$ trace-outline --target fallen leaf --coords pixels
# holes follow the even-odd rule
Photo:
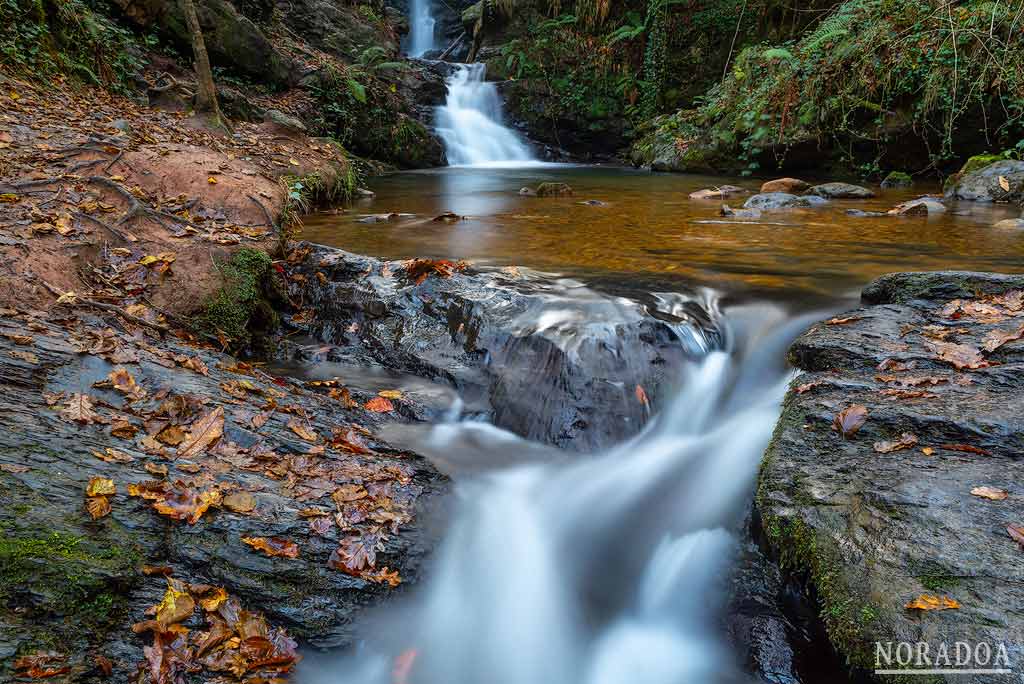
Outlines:
[[[366,579],[377,583],[386,584],[391,588],[395,588],[401,584],[401,579],[398,571],[389,570],[386,566],[376,571],[365,573],[361,576]]]
[[[178,448],[178,457],[183,458],[193,458],[206,452],[206,450],[220,439],[223,434],[224,422],[224,414],[223,407],[218,406],[205,414],[195,421],[188,435]]]
[[[34,654],[16,658],[14,662],[14,669],[20,676],[32,679],[45,679],[59,676],[69,673],[72,668],[62,663],[66,660],[66,656],[53,652],[38,652]]]
[[[835,415],[833,421],[833,428],[841,434],[844,438],[849,439],[865,424],[868,414],[868,410],[864,405],[856,404],[852,404]]]
[[[107,380],[114,389],[126,395],[129,400],[139,400],[145,398],[147,392],[139,386],[131,375],[128,370],[122,367],[117,367],[108,376]]]
[[[320,536],[325,536],[333,526],[333,520],[328,516],[319,516],[309,520],[309,527],[312,532]]]
[[[66,406],[60,413],[61,418],[83,424],[103,423],[107,422],[93,408],[93,402],[89,395],[80,393],[71,395]]]
[[[933,448],[929,447],[923,447],[921,450],[923,454],[927,456],[931,456],[934,455],[935,451]]]
[[[218,180],[214,177],[211,176],[207,178],[208,185],[209,184],[217,184]]]
[[[116,463],[123,464],[135,462],[135,458],[128,454],[119,450],[108,447],[102,452],[95,450],[91,450],[93,455],[97,458],[108,463]]]
[[[301,438],[310,442],[315,442],[319,439],[317,433],[313,431],[306,426],[305,422],[297,418],[292,418],[287,422],[287,426],[293,432]]]
[[[985,350],[991,353],[995,351],[1005,344],[1024,338],[1024,325],[1020,325],[1017,329],[1011,330],[994,329],[989,331],[984,338],[982,345]]]
[[[186,438],[186,433],[179,425],[170,425],[161,430],[155,437],[158,442],[171,446],[176,446],[182,443]]]
[[[368,496],[368,492],[362,485],[354,484],[344,484],[337,488],[330,496],[340,508],[343,503],[359,500]]]
[[[958,370],[971,369],[978,369],[987,367],[991,364],[983,357],[979,349],[966,345],[925,339],[923,344],[941,360],[951,364]]]
[[[100,477],[92,477],[89,481],[86,490],[86,496],[113,495],[116,493],[116,486],[112,479]]]
[[[113,664],[110,659],[102,655],[96,654],[94,657],[94,663],[104,677],[110,677],[113,672]]]
[[[864,317],[857,315],[845,317],[840,318],[838,317],[827,320],[826,323],[828,325],[844,325],[855,322],[860,320]]]
[[[111,423],[110,429],[111,435],[123,439],[133,439],[139,428],[133,424],[126,420],[116,420]]]
[[[14,464],[2,463],[0,466],[0,471],[9,473],[18,474],[27,472],[30,470],[28,466]]]
[[[148,462],[144,464],[144,469],[149,473],[161,477],[166,477],[168,474],[168,469],[167,465]]]
[[[912,433],[904,432],[898,439],[891,441],[881,441],[874,443],[873,447],[876,452],[881,453],[889,453],[901,450],[912,448],[918,444],[918,437]]]
[[[1015,524],[1009,524],[1006,529],[1010,537],[1020,545],[1023,550],[1024,548],[1024,526]]]
[[[378,396],[394,400],[401,399],[403,395],[402,391],[398,390],[382,390],[378,392]]]
[[[19,345],[30,345],[34,343],[34,338],[29,335],[25,335],[7,332],[0,332],[0,335]]]
[[[970,493],[975,496],[997,501],[1006,499],[1008,497],[1008,493],[1004,490],[997,488],[986,486],[980,486],[971,489]]]
[[[955,600],[944,596],[940,597],[926,594],[922,594],[917,598],[905,605],[906,609],[920,610],[925,611],[955,609],[960,609],[960,604]]]
[[[256,508],[256,500],[254,496],[247,492],[236,492],[225,497],[222,503],[223,507],[233,512],[240,513],[250,513]]]
[[[195,608],[195,603],[184,582],[171,578],[167,578],[168,586],[161,603],[156,606],[156,621],[162,630],[166,631],[171,625],[185,620],[192,616]]]
[[[107,496],[90,496],[86,498],[86,508],[93,520],[96,520],[105,516],[111,512],[111,507]]]
[[[200,491],[193,487],[187,485],[179,480],[159,491],[146,491],[136,494],[130,489],[129,493],[133,495],[141,495],[147,498],[155,498],[152,508],[161,514],[176,520],[185,520],[190,524],[194,525],[211,506],[220,505],[222,499],[220,491],[216,489],[211,489]]]
[[[295,542],[283,538],[277,537],[266,538],[260,537],[242,537],[241,539],[244,543],[273,557],[278,557],[297,558],[299,554],[299,548]]]
[[[11,350],[7,353],[12,357],[26,362],[32,364],[38,364],[39,360],[37,355],[31,352],[18,350]]]
[[[820,380],[811,381],[800,385],[794,388],[794,392],[798,394],[802,394],[807,392],[823,384],[826,381]]]
[[[641,385],[637,384],[635,388],[635,395],[640,404],[645,407],[649,407],[649,400],[645,390]]]
[[[331,398],[342,402],[346,408],[355,408],[360,405],[351,396],[350,390],[346,387],[341,388],[333,388],[329,390],[328,395]]]
[[[1001,189],[1006,192],[1010,192],[1010,184],[1008,180],[1005,176],[1000,175],[998,178],[998,183]]]
[[[383,413],[394,411],[394,406],[391,401],[386,398],[378,396],[368,401],[364,406],[367,410],[374,412]]]
[[[986,456],[990,455],[989,452],[981,448],[975,446],[964,444],[943,444],[939,447],[946,450],[970,453]]]
[[[360,454],[368,454],[372,453],[363,440],[351,427],[346,430],[340,429],[336,429],[331,440],[331,446],[351,453]]]

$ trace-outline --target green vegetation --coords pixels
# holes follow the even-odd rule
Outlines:
[[[120,26],[111,19],[112,9],[104,0],[0,0],[0,61],[19,72],[40,80],[66,76],[90,84],[103,86],[119,92],[126,92],[128,77],[139,70],[139,41],[132,32]]]
[[[244,350],[267,344],[267,335],[278,328],[278,317],[272,302],[282,297],[273,287],[271,258],[264,252],[254,249],[244,248],[235,253],[229,262],[217,264],[223,280],[221,288],[207,301],[198,320],[198,328],[211,334],[224,334],[230,341],[232,350]]]

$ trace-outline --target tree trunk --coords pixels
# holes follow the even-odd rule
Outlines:
[[[230,125],[220,111],[208,55],[202,31],[199,22],[194,0],[182,0],[185,17],[190,32],[195,61],[194,67],[197,75],[198,85],[195,108],[197,113],[209,116],[215,124],[230,129]]]

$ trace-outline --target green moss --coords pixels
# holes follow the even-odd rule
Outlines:
[[[911,187],[914,185],[913,178],[907,173],[899,171],[892,171],[886,175],[881,184],[885,188],[900,188]]]
[[[1001,155],[987,154],[983,154],[970,157],[960,170],[959,175],[961,177],[979,170],[1004,159]]]
[[[200,329],[212,334],[222,333],[229,338],[233,349],[240,350],[252,347],[255,338],[263,339],[275,329],[279,322],[274,308],[269,301],[270,295],[268,282],[272,282],[270,257],[263,251],[245,248],[235,253],[229,262],[217,264],[223,280],[221,288],[208,299],[198,320]]]

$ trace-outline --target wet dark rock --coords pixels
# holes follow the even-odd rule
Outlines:
[[[1011,664],[1020,661],[1019,638],[1022,622],[1018,607],[1024,604],[1024,550],[1007,534],[1007,526],[1024,521],[1024,460],[1024,343],[1011,341],[983,353],[992,331],[1016,330],[1024,321],[1017,293],[1024,287],[1024,277],[958,272],[890,274],[873,282],[863,291],[861,308],[810,329],[791,346],[790,359],[803,373],[795,379],[761,469],[757,501],[767,542],[790,570],[806,574],[821,603],[821,613],[834,646],[856,667],[874,669],[874,642],[928,642],[934,654],[939,642],[1004,643],[1011,649]],[[959,370],[936,356],[942,343],[965,345],[981,354],[977,370]],[[867,407],[867,421],[851,438],[843,439],[833,428],[833,416],[854,403]],[[958,600],[960,609],[937,612],[911,611],[904,606],[924,593]],[[970,493],[975,487],[994,487],[1010,492],[1005,500],[989,500]],[[910,449],[886,452],[887,445],[908,432],[918,439]],[[956,675],[957,682],[1011,681],[977,675]],[[1008,294],[1003,305],[990,298]],[[973,305],[981,305],[979,316],[970,314]],[[950,301],[977,300],[962,307]]]
[[[801,196],[780,192],[759,193],[749,198],[744,204],[744,208],[750,209],[769,210],[795,208],[807,208],[821,205],[828,202],[824,198],[814,195],[805,195]]]
[[[411,396],[397,401],[397,412],[385,415],[350,407],[298,382],[228,371],[235,359],[208,349],[199,349],[175,339],[148,340],[161,351],[203,361],[209,375],[190,370],[136,345],[129,334],[119,335],[124,349],[135,349],[140,361],[124,365],[150,396],[129,406],[119,392],[91,386],[115,366],[70,344],[65,327],[40,318],[26,331],[24,318],[0,317],[3,330],[27,332],[34,340],[28,346],[0,336],[0,555],[0,680],[11,681],[12,654],[57,649],[69,656],[76,682],[131,681],[149,636],[133,634],[131,624],[146,619],[145,610],[159,602],[167,586],[161,576],[144,576],[142,566],[170,566],[178,580],[220,586],[294,635],[323,645],[351,641],[351,622],[364,608],[394,593],[386,587],[329,568],[326,562],[340,539],[337,525],[320,537],[297,511],[313,505],[333,512],[332,481],[320,481],[326,491],[299,496],[318,483],[303,475],[283,476],[318,464],[336,475],[363,464],[409,472],[409,481],[379,480],[393,498],[412,505],[418,516],[387,539],[377,564],[397,568],[406,583],[414,582],[434,540],[425,521],[447,490],[447,481],[416,455],[392,448],[370,436],[364,439],[380,455],[363,457],[331,448],[317,456],[305,455],[311,445],[287,427],[288,420],[302,413],[321,436],[333,427],[359,423],[374,431],[397,418],[414,419],[417,404]],[[271,461],[226,452],[178,459],[170,446],[167,457],[147,454],[140,444],[144,430],[127,439],[113,436],[109,424],[79,424],[60,417],[61,400],[50,406],[44,393],[89,393],[102,417],[122,416],[141,429],[143,418],[134,411],[156,407],[161,388],[174,396],[195,396],[225,410],[224,444],[231,442],[244,449],[261,443],[274,451]],[[214,507],[194,525],[161,516],[143,499],[126,495],[127,485],[157,478],[145,466],[169,469],[169,479],[250,492],[257,502],[254,513],[246,515]],[[110,515],[92,521],[84,506],[84,491],[91,476],[112,478],[117,488]],[[268,557],[243,545],[241,536],[284,537],[298,543],[301,555],[294,559]],[[249,421],[275,392],[279,406],[258,429]],[[114,677],[102,679],[92,661],[97,652],[114,661]],[[258,392],[244,391],[240,400],[221,390],[222,385],[244,379]],[[135,460],[128,463],[106,462],[94,455],[112,447]],[[361,404],[376,394],[353,388],[352,398]],[[89,318],[86,327],[100,332],[106,325]],[[269,466],[285,468],[272,476]]]
[[[273,130],[287,136],[304,135],[307,131],[306,126],[298,119],[275,109],[269,109],[264,113],[263,120],[265,124]]]
[[[314,308],[309,333],[337,347],[337,362],[393,369],[455,388],[466,402],[464,412],[533,440],[581,451],[609,444],[637,432],[664,398],[669,395],[679,367],[694,349],[684,317],[712,341],[716,332],[698,306],[653,315],[645,308],[621,299],[604,296],[568,281],[558,282],[514,270],[479,273],[459,272],[459,265],[448,262],[421,262],[425,277],[410,278],[403,262],[388,262],[310,245],[311,253],[299,269],[307,275],[303,296]],[[434,266],[454,272],[449,278],[436,274]]]
[[[883,217],[887,215],[887,212],[872,211],[868,211],[856,209],[848,209],[844,212],[848,216],[862,218],[870,218]]]
[[[518,195],[525,196],[537,196],[537,192],[533,188],[527,187],[522,187],[519,191]]]
[[[831,199],[866,199],[874,197],[875,193],[867,188],[860,186],[847,183],[837,182],[832,182],[813,186],[807,190],[808,195],[816,195]]]
[[[962,173],[958,181],[948,188],[945,194],[946,198],[987,202],[1024,202],[1024,161],[1012,160],[1002,160],[986,165],[979,169]]]

